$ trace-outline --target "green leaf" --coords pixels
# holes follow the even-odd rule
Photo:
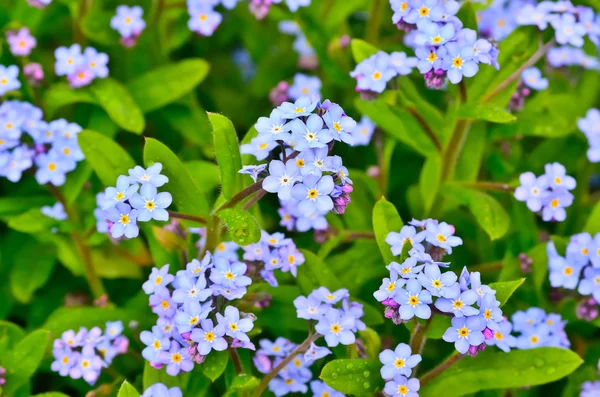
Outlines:
[[[593,235],[600,232],[600,202],[597,202],[589,215],[585,226],[583,232],[589,233]]]
[[[79,103],[89,103],[94,104],[98,103],[96,99],[86,88],[72,89],[67,82],[59,82],[61,83],[52,84],[48,89],[44,91],[43,101],[46,118],[51,119],[59,108],[72,104]]]
[[[121,386],[118,393],[118,397],[140,397],[140,395],[138,391],[129,383],[125,380]]]
[[[25,233],[35,233],[43,231],[49,231],[52,226],[56,224],[56,220],[48,217],[41,213],[40,208],[33,208],[28,211],[19,215],[10,218],[8,222],[8,226],[13,229]]]
[[[7,370],[6,378],[7,382],[3,388],[3,392],[10,396],[14,392],[31,378],[37,369],[41,362],[49,342],[49,331],[41,329],[33,332],[28,335],[19,342],[16,345],[2,360],[2,364]]]
[[[117,31],[111,28],[110,22],[114,14],[98,10],[94,10],[85,14],[81,20],[80,27],[83,34],[92,41],[107,46],[118,45],[120,37]]]
[[[25,336],[25,332],[17,325],[13,323],[6,321],[0,320],[0,357],[4,357],[7,352],[21,340]]]
[[[363,40],[359,39],[351,39],[351,49],[353,57],[356,63],[360,63],[367,58],[377,53],[379,49],[371,44]]]
[[[508,353],[490,349],[481,352],[474,358],[466,357],[444,371],[419,391],[420,397],[446,396],[451,397],[467,395],[483,390],[498,389],[508,389],[533,386],[552,382],[573,372],[583,361],[577,354],[570,350],[559,348],[548,347],[543,348],[524,350],[513,350]]]
[[[212,125],[214,142],[214,146],[216,157],[221,173],[222,193],[226,200],[230,200],[233,196],[244,188],[243,175],[239,174],[239,170],[242,168],[242,163],[237,136],[232,122],[227,118],[219,114],[209,113],[208,117]]]
[[[461,7],[456,15],[459,20],[463,23],[463,27],[466,28],[471,29],[477,32],[478,31],[478,27],[476,14],[472,4],[470,0],[467,0]]]
[[[231,384],[230,388],[238,390],[251,390],[255,388],[260,384],[259,380],[255,377],[249,374],[241,373],[234,378]]]
[[[201,367],[203,374],[209,378],[214,382],[218,378],[222,375],[225,370],[229,358],[229,354],[227,350],[225,351],[214,351],[209,354],[204,362]]]
[[[163,166],[162,173],[169,178],[168,188],[173,197],[173,200],[178,210],[189,215],[200,216],[207,216],[209,212],[209,206],[206,199],[177,156],[166,146],[162,143],[152,138],[146,138],[146,143],[144,149],[144,162],[147,167],[156,162],[160,162]]]
[[[307,250],[301,249],[302,254],[304,255],[305,261],[303,265],[298,267],[297,283],[303,293],[307,295],[311,293],[315,289],[323,286],[333,291],[342,287],[339,281],[324,262],[315,254]]]
[[[53,204],[55,200],[50,196],[8,196],[6,197],[0,197],[0,216],[20,214],[28,210],[35,208],[40,208],[41,206]]]
[[[37,394],[32,397],[69,397],[68,395],[60,392],[49,392],[47,393]]]
[[[218,211],[216,214],[219,218],[223,220],[229,229],[231,237],[235,243],[243,246],[256,243],[260,240],[261,230],[257,222],[249,212],[241,209],[233,208],[229,208]]]
[[[377,332],[371,328],[367,328],[364,330],[358,332],[360,338],[364,344],[365,352],[367,353],[367,357],[372,360],[377,360],[380,352],[381,352],[381,338]]]
[[[403,226],[403,222],[394,205],[382,197],[375,205],[373,209],[373,228],[376,240],[385,263],[388,264],[394,260],[394,257],[389,246],[385,241],[386,238],[389,232],[399,232]]]
[[[137,78],[128,85],[129,91],[138,105],[142,112],[147,113],[151,111],[162,107],[180,98],[192,90],[204,80],[209,70],[209,64],[205,60],[197,58],[192,58],[160,67],[149,72]]]
[[[135,162],[123,148],[113,140],[98,132],[90,130],[84,130],[78,134],[78,141],[87,161],[98,176],[103,184],[107,186],[115,186],[117,179],[120,175],[127,175],[129,169],[135,167]]]
[[[489,287],[496,291],[496,300],[500,301],[500,306],[503,306],[517,289],[522,285],[526,278],[520,278],[522,279],[512,281],[502,282],[498,282],[490,283]]]
[[[506,110],[502,108],[484,104],[466,104],[458,110],[456,115],[458,118],[482,120],[498,123],[509,123],[514,122],[517,118]]]
[[[126,88],[119,82],[111,78],[105,78],[103,79],[97,79],[91,86],[91,90],[98,103],[108,114],[113,121],[122,128],[126,130],[137,134],[141,134],[145,126],[145,120],[142,112]]]
[[[459,202],[467,207],[480,225],[486,232],[492,240],[498,239],[505,235],[508,230],[510,221],[508,214],[496,199],[489,195],[480,191],[459,186],[455,184],[446,184],[443,188],[443,194]]]
[[[425,336],[430,339],[441,339],[446,330],[451,326],[451,319],[446,316],[437,315],[431,317],[431,321],[427,330]],[[403,323],[409,331],[412,331],[414,326],[414,322]]]
[[[145,362],[142,379],[142,384],[144,390],[157,383],[161,383],[169,388],[178,387],[185,391],[191,374],[190,372],[174,377],[168,374],[165,367],[159,370],[151,366],[149,362]],[[203,377],[200,374],[199,377]]]
[[[25,240],[20,248],[20,254],[16,256],[14,265],[10,274],[10,285],[13,296],[21,303],[26,303],[30,302],[35,291],[46,284],[51,275],[56,263],[56,258],[54,246],[42,245],[32,239]]]
[[[221,183],[219,170],[217,165],[211,162],[200,160],[195,160],[184,163],[185,166],[192,178],[203,193],[208,194],[217,188]]]
[[[319,377],[328,385],[336,390],[346,394],[361,396],[373,396],[375,392],[382,389],[384,382],[380,375],[380,371],[382,364],[377,360],[370,360],[358,359],[354,360],[348,359],[338,359],[330,362],[325,365]]]
[[[441,180],[441,170],[442,164],[441,157],[438,153],[434,153],[427,158],[421,172],[419,180],[419,186],[421,195],[423,202],[423,207],[426,215],[428,215],[433,205],[438,192]]]

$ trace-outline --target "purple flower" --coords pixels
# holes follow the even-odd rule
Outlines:
[[[310,320],[316,320],[320,319],[325,312],[328,306],[323,305],[320,300],[314,297],[310,296],[308,297],[300,296],[293,300],[297,311],[297,317],[300,318]]]
[[[85,60],[82,54],[81,46],[78,44],[74,44],[70,47],[60,47],[56,49],[54,54],[56,59],[55,66],[55,71],[58,76],[73,75],[79,71],[80,67],[84,65]]]
[[[450,255],[452,252],[452,248],[457,246],[462,245],[462,239],[453,235],[454,233],[454,227],[444,222],[437,224],[431,222],[427,224],[426,231],[426,241],[433,245],[445,249]]]
[[[190,19],[188,21],[188,27],[191,31],[204,36],[211,36],[222,21],[222,15],[215,11],[209,6],[196,7],[189,8]]]
[[[291,198],[293,185],[297,181],[301,181],[300,170],[293,161],[288,161],[285,165],[282,161],[276,160],[272,160],[269,165],[269,175],[263,181],[262,185],[265,190],[272,193],[277,193],[279,198],[282,200],[287,200]]]
[[[32,49],[36,47],[37,43],[36,39],[31,35],[29,30],[27,27],[23,27],[17,32],[7,32],[7,41],[10,47],[11,53],[16,56],[29,56]]]
[[[351,331],[354,327],[354,318],[346,313],[345,315],[338,309],[330,308],[315,326],[315,330],[324,336],[326,342],[329,347],[334,347],[339,344],[348,345],[355,343],[355,334]]]
[[[374,292],[374,296],[379,302],[383,302],[387,299],[393,298],[396,296],[398,289],[402,287],[406,284],[406,280],[402,279],[398,279],[398,273],[394,271],[390,273],[390,278],[384,278],[379,290]]]
[[[166,370],[168,375],[175,376],[181,372],[188,372],[192,370],[194,366],[193,360],[192,362],[187,347],[182,347],[177,341],[171,341],[170,349],[167,351],[161,351],[159,354],[159,362],[167,365]]]
[[[256,182],[259,175],[261,173],[266,169],[267,165],[268,164],[263,164],[259,165],[253,165],[243,166],[243,168],[237,172],[240,174],[243,174],[250,175],[250,176],[254,182]]]
[[[213,283],[227,287],[232,288],[245,287],[251,284],[252,280],[248,277],[244,275],[247,269],[247,265],[245,263],[239,262],[230,263],[229,261],[222,259],[217,259],[215,262],[215,266],[211,272],[210,279]]]
[[[293,148],[297,151],[303,151],[309,148],[321,148],[326,147],[327,143],[331,142],[334,137],[334,133],[323,127],[323,118],[315,114],[311,114],[305,122],[299,119],[293,120],[285,127],[290,129],[292,133],[290,144],[293,142]]]
[[[145,169],[140,166],[136,166],[132,169],[128,169],[129,179],[130,183],[133,184],[137,183],[142,184],[150,183],[156,187],[161,187],[169,181],[168,177],[167,177],[159,173],[162,171],[162,163],[155,163],[146,169]]]
[[[450,287],[456,285],[457,277],[456,273],[449,271],[442,274],[438,266],[434,264],[430,264],[425,266],[422,273],[418,274],[417,278],[423,287],[427,289],[431,294],[432,296],[441,297],[447,297],[452,293]]]
[[[65,347],[54,348],[53,351],[54,360],[51,365],[52,371],[58,372],[62,376],[67,376],[72,368],[77,362],[79,358],[80,353],[72,351],[70,347],[65,346]]]
[[[493,333],[493,338],[485,340],[486,345],[494,345],[501,349],[501,350],[505,352],[509,352],[511,348],[516,346],[516,339],[512,334],[511,336],[512,324],[507,320],[503,320],[498,324],[498,328]]]
[[[459,353],[464,354],[468,351],[470,346],[478,346],[482,344],[485,339],[482,332],[485,328],[485,321],[479,316],[473,316],[469,317],[456,317],[451,320],[452,325],[445,332],[442,338],[447,342],[454,343],[456,349]]]
[[[325,347],[321,347],[314,344],[314,341],[304,355],[304,360],[307,365],[311,364],[317,360],[326,356],[332,353],[330,350]]]
[[[223,316],[219,313],[216,314],[218,324],[224,327],[226,335],[244,342],[249,342],[249,339],[246,333],[252,330],[254,324],[250,318],[240,318],[240,313],[238,309],[232,306],[227,306]]]
[[[119,238],[123,236],[127,238],[136,238],[139,234],[139,228],[137,225],[138,210],[132,209],[128,204],[123,203],[119,203],[115,206],[105,211],[105,215],[108,220],[113,223],[110,229],[111,236],[114,238]]]
[[[103,205],[102,209],[106,210],[114,206],[118,203],[122,203],[127,200],[128,200],[138,191],[139,185],[135,184],[131,184],[130,180],[127,176],[121,175],[117,179],[116,187],[109,187],[105,189],[104,195]]]
[[[161,287],[165,287],[171,283],[174,279],[174,276],[168,273],[169,269],[168,263],[161,268],[153,268],[148,280],[142,286],[145,293],[149,295],[158,291]]]
[[[395,397],[419,397],[418,391],[420,388],[420,383],[418,379],[414,378],[408,379],[404,376],[400,375],[396,375],[393,379],[385,384],[384,391],[388,396]]]
[[[189,332],[199,324],[201,320],[206,319],[212,310],[211,301],[201,304],[195,301],[190,301],[179,310],[178,310],[174,318],[178,331],[181,333]]]
[[[352,135],[353,130],[356,128],[356,122],[345,114],[342,108],[338,104],[333,104],[328,109],[324,115],[323,118],[326,124],[329,128],[330,133],[333,135],[333,139],[337,141],[342,141],[350,145],[354,145],[354,139]]]
[[[401,320],[409,320],[416,316],[417,317],[423,319],[428,319],[431,315],[431,310],[429,306],[432,302],[431,294],[426,290],[422,290],[420,283],[415,279],[410,279],[407,283],[404,289],[399,289],[394,299],[400,306],[399,311]]]
[[[125,5],[119,5],[116,9],[116,15],[111,18],[110,24],[111,28],[116,29],[123,38],[128,38],[140,36],[141,31],[145,29],[146,25],[145,21],[142,19],[143,15],[143,9],[139,6],[129,7]]]
[[[176,277],[176,283],[177,287],[173,293],[173,301],[185,304],[192,301],[198,302],[207,300],[212,295],[212,291],[206,287],[207,285],[205,276],[201,276],[196,279],[185,275]]]
[[[410,376],[412,369],[421,362],[421,355],[417,354],[413,355],[410,346],[401,342],[395,349],[394,351],[387,349],[383,351],[379,354],[379,359],[383,365],[380,372],[383,379],[388,380],[393,378],[398,375]]]
[[[313,396],[320,397],[344,397],[344,394],[338,391],[337,391],[330,387],[322,381],[318,380],[310,382],[310,386],[312,393],[313,391]]]
[[[109,59],[107,54],[98,52],[96,49],[89,47],[85,49],[83,54],[87,68],[91,73],[93,77],[91,78],[104,78],[108,76],[109,70],[107,66]]]
[[[534,212],[540,211],[542,209],[543,193],[547,186],[546,183],[546,179],[542,177],[537,178],[532,172],[526,172],[521,174],[519,178],[521,186],[517,187],[514,194],[515,198],[519,201],[526,202],[529,209]]]
[[[223,325],[214,326],[212,320],[208,319],[200,321],[200,328],[193,329],[191,335],[191,340],[198,343],[197,349],[199,354],[204,356],[210,353],[211,350],[222,351],[227,350],[227,343],[223,337],[226,334]]]
[[[152,219],[160,221],[166,221],[170,218],[168,212],[166,209],[172,202],[172,197],[170,193],[166,192],[162,192],[158,193],[157,188],[152,184],[146,183],[142,185],[139,195],[138,193],[133,194],[129,201],[133,207],[137,209],[138,213],[138,220],[141,222],[146,222]]]
[[[333,191],[334,183],[332,177],[328,175],[325,176],[309,175],[304,178],[303,183],[296,184],[292,190],[292,196],[297,200],[299,200],[298,208],[302,215],[309,217],[318,211],[325,212],[333,209],[333,202],[329,194]]]

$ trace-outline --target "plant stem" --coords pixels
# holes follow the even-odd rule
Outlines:
[[[255,183],[247,187],[236,194],[228,201],[223,204],[217,209],[214,211],[217,212],[220,210],[233,207],[251,195],[257,192],[262,189],[262,180],[260,180]]]
[[[507,184],[502,183],[486,182],[474,182],[472,183],[460,183],[461,186],[482,190],[502,191],[509,192],[514,192],[515,188]]]
[[[343,241],[347,242],[359,239],[375,239],[375,234],[372,232],[363,232],[355,231],[357,232],[348,231],[346,237]]]
[[[467,135],[471,122],[462,119],[457,121],[454,132],[443,156],[442,173],[442,181],[447,182],[453,177],[458,160],[459,155]]]
[[[229,353],[233,363],[236,373],[239,374],[244,373],[243,366],[242,366],[240,358],[235,348],[229,348]]]
[[[421,387],[422,387],[431,381],[441,373],[462,358],[465,355],[454,353],[445,361],[427,373],[420,379],[420,383]]]
[[[95,300],[102,297],[107,294],[101,280],[96,273],[92,260],[90,251],[84,240],[78,231],[74,230],[71,234],[77,250],[83,265],[85,276],[93,296]],[[69,220],[73,224],[77,225],[78,221],[78,215],[68,204],[67,200],[59,189],[55,186],[51,184],[48,184],[49,190],[63,206]]]
[[[427,135],[432,141],[437,150],[441,153],[443,149],[442,145],[437,136],[433,131],[430,126],[427,122],[415,108],[411,106],[406,108],[417,120],[424,130]]]
[[[416,319],[415,322],[415,327],[411,335],[410,344],[411,349],[414,354],[420,354],[424,346],[426,340],[425,336],[430,326],[432,317],[431,317],[426,321],[425,325],[421,325]]]
[[[459,91],[459,95],[460,99],[463,104],[467,102],[468,100],[467,89],[464,80],[461,80],[459,84],[458,85]]]
[[[367,30],[366,37],[367,41],[372,44],[376,44],[378,40],[378,36],[382,20],[383,6],[383,0],[372,0],[371,6],[369,12],[369,18],[367,22]]]
[[[533,54],[531,58],[527,61],[518,69],[498,86],[484,98],[483,97],[482,103],[486,103],[490,101],[512,83],[516,80],[521,78],[522,72],[532,66],[540,60],[550,48],[554,47],[556,43],[554,39],[553,39],[544,45],[543,45]]]
[[[196,216],[186,214],[172,211],[168,211],[170,217],[174,218],[183,219],[194,221],[202,224],[206,224],[207,220],[204,218]]]
[[[322,336],[316,332],[315,334],[309,335],[305,341],[303,342],[272,370],[262,379],[259,385],[254,392],[253,397],[257,397],[261,396],[266,389],[270,381],[288,364],[293,360],[295,356],[308,350],[311,344]]]
[[[244,204],[243,208],[244,210],[248,210],[251,206],[257,202],[263,197],[265,196],[267,192],[265,190],[261,190],[246,203]]]

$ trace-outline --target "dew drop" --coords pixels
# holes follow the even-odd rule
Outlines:
[[[370,383],[368,382],[364,382],[363,385],[364,388],[367,389],[370,387]]]
[[[334,372],[331,374],[332,378],[337,378],[338,376],[337,372]]]
[[[345,367],[349,370],[352,369],[354,365],[351,363],[347,364],[347,367]]]
[[[556,372],[556,368],[552,367],[547,368],[547,371],[546,371],[548,375],[550,375]]]
[[[369,377],[370,375],[370,371],[364,371],[363,374],[364,377]]]

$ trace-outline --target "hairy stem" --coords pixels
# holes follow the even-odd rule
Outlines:
[[[261,190],[262,190],[262,180],[260,180],[255,183],[247,187],[236,194],[228,201],[220,206],[215,212],[217,212],[220,210],[233,207],[251,195]]]
[[[232,348],[229,348],[229,353],[233,363],[236,373],[239,374],[244,373],[244,370],[239,356],[236,349]]]
[[[529,68],[539,61],[546,53],[549,49],[553,47],[556,43],[554,38],[547,43],[539,48],[532,56],[532,57],[498,86],[484,98],[483,97],[482,103],[486,103],[490,101],[512,83],[517,80],[521,78],[523,71]]]
[[[410,342],[410,346],[413,354],[420,354],[423,349],[426,339],[426,334],[428,330],[431,323],[432,317],[430,317],[423,326],[415,319],[415,326],[411,335]]]
[[[175,218],[189,220],[197,222],[202,224],[206,224],[207,220],[204,218],[187,214],[177,212],[173,211],[168,211],[170,217]]]
[[[423,128],[428,137],[430,138],[437,150],[441,153],[443,149],[442,145],[437,136],[425,119],[421,115],[417,110],[417,109],[411,106],[406,109],[416,118],[419,123]]]
[[[421,387],[432,381],[434,379],[445,370],[454,364],[464,356],[458,353],[454,353],[445,361],[427,373],[420,379],[420,383]]]
[[[322,335],[315,333],[316,334],[309,335],[307,339],[303,342],[282,361],[265,376],[261,381],[261,382],[254,392],[253,397],[257,397],[261,396],[266,389],[270,381],[288,364],[299,354],[307,351],[312,343],[319,339]]]

